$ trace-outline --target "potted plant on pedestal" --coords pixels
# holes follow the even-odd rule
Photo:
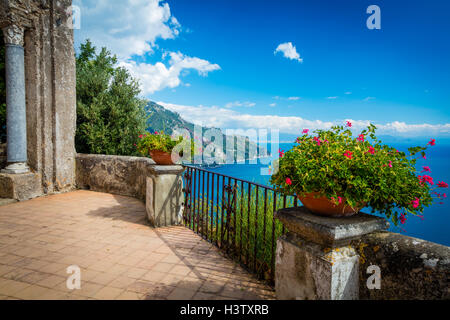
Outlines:
[[[149,133],[143,134],[139,136],[140,139],[136,146],[138,151],[144,156],[150,157],[154,160],[156,164],[165,165],[171,165],[176,164],[183,155],[183,151],[181,149],[180,153],[172,152],[176,146],[181,146],[186,143],[191,143],[191,155],[193,152],[193,145],[191,141],[183,140],[182,136],[175,140],[169,135],[162,132]]]
[[[335,126],[328,130],[315,130],[313,136],[309,135],[309,130],[303,130],[303,135],[297,138],[295,147],[286,152],[280,152],[281,157],[278,164],[278,171],[272,176],[271,181],[279,191],[289,194],[296,194],[305,207],[315,214],[330,216],[347,216],[357,214],[364,206],[369,206],[373,212],[382,213],[396,225],[400,222],[404,223],[408,214],[421,216],[425,207],[431,205],[434,199],[442,199],[446,197],[445,193],[440,193],[435,189],[448,187],[447,183],[441,181],[436,183],[429,175],[430,167],[423,167],[423,170],[416,171],[416,155],[425,158],[425,150],[436,143],[433,138],[425,147],[410,147],[408,153],[400,152],[394,148],[383,144],[375,135],[376,127],[371,124],[356,137],[352,136],[351,123],[347,121],[347,129],[343,126]]]

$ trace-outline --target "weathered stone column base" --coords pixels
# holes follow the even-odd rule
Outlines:
[[[18,174],[8,174],[0,173],[0,198],[6,198],[13,199],[21,201],[30,199],[41,196],[43,194],[41,176],[40,174],[36,173],[28,172],[30,173]]]
[[[19,174],[28,173],[30,170],[26,163],[20,162],[22,163],[13,163],[9,165],[4,169],[1,170],[2,173],[11,174]]]
[[[275,288],[278,299],[323,300],[351,300],[359,298],[359,256],[357,250],[351,246],[351,241],[364,235],[376,231],[386,229],[389,225],[384,219],[362,213],[351,217],[339,218],[322,217],[313,214],[303,207],[282,209],[277,211],[275,215],[285,226],[289,230],[288,234],[279,238],[277,242],[275,274]]]
[[[353,247],[342,247],[330,248],[319,245],[301,238],[293,233],[289,234],[279,238],[277,242],[276,263],[276,270],[275,285],[278,299],[287,300],[295,299],[300,300],[349,300],[358,299],[358,294],[359,286],[358,275],[359,257]]]
[[[181,166],[161,166],[157,165],[152,167],[152,171],[146,182],[146,205],[147,215],[150,222],[154,227],[159,227],[177,225],[182,222],[182,205],[184,200],[182,174],[185,169]]]

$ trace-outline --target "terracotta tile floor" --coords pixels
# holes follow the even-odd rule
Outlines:
[[[0,299],[199,299],[274,299],[274,293],[271,288],[260,282],[235,263],[221,255],[218,249],[184,227],[150,228],[145,219],[145,205],[134,198],[87,191],[75,191],[69,193],[39,198],[28,201],[0,206]],[[66,283],[69,275],[66,270],[71,265],[77,265],[81,271],[81,289],[68,290]]]

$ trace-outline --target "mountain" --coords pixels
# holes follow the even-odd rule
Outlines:
[[[147,122],[148,126],[147,130],[150,132],[158,132],[162,131],[167,134],[171,135],[175,129],[187,129],[191,134],[192,138],[194,135],[194,124],[185,120],[177,113],[166,109],[162,106],[154,102],[150,101],[145,108],[149,116],[149,118]],[[203,134],[206,130],[213,129],[217,129],[222,133],[223,145],[223,150],[234,153],[234,159],[236,159],[237,150],[245,150],[245,159],[249,159],[249,151],[250,147],[257,151],[257,155],[265,156],[267,151],[257,147],[257,144],[249,141],[247,137],[239,136],[225,136],[220,129],[207,127],[202,127]],[[233,140],[235,147],[231,146],[231,150],[228,151],[226,143],[227,138]],[[205,147],[212,142],[203,137],[204,148]],[[227,157],[223,154],[219,155],[223,158]]]
[[[159,131],[157,132],[163,131],[167,134],[171,135],[173,133],[173,129],[178,128],[183,128],[188,130],[191,134],[194,130],[194,124],[188,122],[181,118],[179,114],[166,109],[162,106],[154,102],[150,101],[145,108],[149,116],[150,116],[147,122],[149,132]]]

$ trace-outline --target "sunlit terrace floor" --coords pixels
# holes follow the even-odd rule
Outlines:
[[[0,206],[0,299],[210,299],[274,299],[274,293],[272,289],[259,281],[235,263],[221,255],[218,249],[184,227],[151,228],[145,220],[145,205],[134,198],[87,191],[76,191],[68,193]],[[78,265],[81,270],[81,289],[69,290],[66,285],[67,275],[66,268],[71,265]]]

